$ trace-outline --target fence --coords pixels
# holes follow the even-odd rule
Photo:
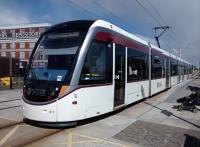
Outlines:
[[[0,57],[0,89],[6,89],[11,88],[9,89],[16,88],[22,88],[23,84],[23,78],[25,74],[25,70],[27,66],[27,63],[22,61],[20,61],[17,59],[2,57]]]

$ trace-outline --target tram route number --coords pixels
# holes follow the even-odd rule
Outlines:
[[[41,89],[37,89],[39,88],[33,89],[29,88],[27,89],[27,93],[28,95],[39,96],[45,96],[45,91],[47,90]]]

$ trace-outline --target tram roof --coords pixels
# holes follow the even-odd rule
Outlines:
[[[148,46],[148,42],[140,38],[135,35],[128,32],[120,28],[109,22],[102,20],[96,20],[91,26],[90,28],[96,27],[98,26],[113,30],[125,36],[127,36],[127,37],[136,41],[147,46]],[[150,43],[151,44],[151,48],[153,48],[153,49],[158,51],[165,55],[173,58],[185,63],[190,64],[189,62],[173,54],[172,54],[169,52],[154,45]]]
[[[90,28],[99,27],[103,27],[114,31],[123,35],[144,45],[148,46],[148,42],[138,37],[137,36],[126,31],[109,22],[102,20],[73,20],[75,21],[70,21],[61,23],[56,25],[54,25],[47,30],[47,31],[60,30],[65,30],[67,28],[73,30],[88,30]],[[164,55],[171,57],[185,63],[190,64],[190,63],[181,58],[178,57],[173,54],[150,43],[151,44],[151,48],[160,52]]]

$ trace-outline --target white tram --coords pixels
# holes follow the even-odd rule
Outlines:
[[[31,56],[27,74],[25,78],[23,93],[23,112],[24,122],[35,125],[48,126],[64,126],[75,125],[77,121],[93,117],[107,113],[132,103],[160,92],[189,78],[192,71],[192,65],[185,61],[141,39],[106,21],[100,20],[94,21],[78,20],[59,24],[52,27],[41,36],[36,44]]]

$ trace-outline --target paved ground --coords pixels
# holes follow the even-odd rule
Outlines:
[[[0,123],[1,121],[0,126],[1,126],[5,125],[6,123],[8,124],[13,122],[22,120],[22,116],[21,109],[20,104],[21,106],[21,99],[22,95],[21,91],[23,91],[20,89],[11,90],[0,90]],[[7,121],[7,120],[12,120],[8,122]],[[11,108],[12,107],[14,108]]]
[[[18,98],[19,99],[21,99],[22,95],[22,90],[20,89],[13,89],[11,90],[0,90],[0,101],[6,100],[10,100]]]
[[[5,145],[14,146],[20,146],[24,145],[32,147],[36,147],[40,146],[47,147],[51,146],[58,147],[105,147],[132,147],[145,146],[149,147],[156,146],[169,146],[200,147],[200,110],[196,113],[189,111],[177,111],[176,106],[179,104],[175,101],[179,98],[189,94],[189,92],[186,88],[189,82],[185,82],[151,98],[133,105],[106,117],[102,117],[97,120],[92,120],[89,122],[81,122],[79,126],[63,130],[52,130],[50,131],[45,129],[32,127],[24,124],[20,124],[6,129],[0,129],[0,146],[7,146]],[[0,119],[5,120],[0,122],[0,127],[2,122],[19,122],[21,118],[21,109],[17,108],[0,111]],[[200,87],[200,79],[195,79],[191,84],[195,84]],[[39,137],[33,136],[31,141],[25,141],[26,138],[30,138],[30,135],[38,135],[39,131]],[[19,97],[15,93],[13,90],[13,97]],[[20,91],[16,91],[20,95]],[[2,93],[0,90],[0,97]],[[27,136],[25,137],[23,141],[23,136]],[[6,97],[6,91],[4,97]]]
[[[130,125],[119,133],[114,136],[114,138],[138,144],[138,145],[152,147],[178,147],[182,146],[187,147],[191,147],[200,146],[200,132],[198,131],[190,130],[178,127],[173,127],[165,125],[161,125],[156,123],[151,123],[139,120],[134,123]]]
[[[143,102],[145,104],[154,106],[153,110],[148,111],[140,117],[136,121],[120,132],[114,136],[114,138],[137,144],[141,146],[145,146],[149,147],[160,146],[165,147],[169,146],[178,147],[182,146],[187,147],[200,147],[200,112],[194,113],[190,111],[184,111],[180,112],[175,109],[178,104],[177,104],[176,100],[185,96],[187,96],[192,93],[187,88],[188,85],[191,85],[200,87],[200,79],[181,84],[170,90],[163,96],[158,98],[154,97]]]

